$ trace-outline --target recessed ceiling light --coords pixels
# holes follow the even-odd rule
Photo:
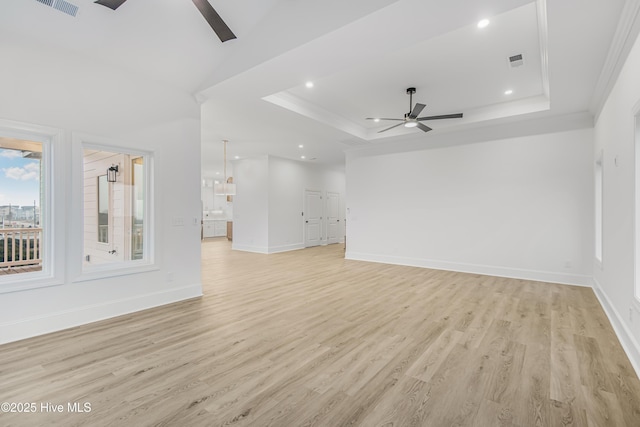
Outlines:
[[[216,175],[220,175],[220,172],[216,172]]]
[[[508,90],[507,90],[503,93],[506,95],[511,95],[513,92],[514,91],[510,89]]]
[[[303,144],[299,144],[298,146],[299,148],[303,148],[305,146]]]
[[[241,158],[240,157],[236,155],[234,158],[237,159]]]
[[[303,159],[307,158],[303,155],[299,158]]]
[[[490,22],[488,19],[483,19],[478,22],[477,27],[481,29],[484,28],[488,26]]]
[[[374,118],[374,122],[378,122],[381,120],[378,118]]]
[[[314,87],[314,83],[311,81],[307,81],[309,82],[306,82],[305,86],[308,88],[312,88]]]

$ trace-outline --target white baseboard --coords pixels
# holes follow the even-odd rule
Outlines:
[[[159,306],[202,296],[202,287],[200,283],[179,288],[146,294],[133,297],[80,307],[69,310],[62,311],[0,324],[0,344],[12,342],[99,321]]]
[[[255,253],[268,254],[268,247],[257,246],[243,245],[237,245],[232,243],[232,250],[236,250],[240,251],[249,252]]]
[[[352,252],[347,249],[345,257],[347,259],[409,266],[477,274],[547,282],[553,283],[592,287],[592,277],[587,275],[572,274],[564,273],[541,271],[504,267],[472,264],[458,263],[447,261],[422,259],[362,253]]]
[[[593,289],[611,324],[622,346],[638,376],[640,377],[640,345],[631,332],[626,321],[615,308],[602,288],[599,282],[594,277],[594,284]]]
[[[295,250],[304,249],[305,248],[304,244],[300,243],[296,244],[293,244],[285,245],[270,247],[268,249],[268,254],[277,253],[291,251]]]
[[[242,251],[255,253],[268,254],[278,253],[296,250],[304,249],[304,244],[300,243],[294,244],[269,247],[258,246],[240,245],[236,245],[232,244],[232,250]]]

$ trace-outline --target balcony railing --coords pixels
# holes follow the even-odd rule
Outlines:
[[[0,268],[8,268],[31,265],[40,265],[42,262],[42,228],[0,228]]]

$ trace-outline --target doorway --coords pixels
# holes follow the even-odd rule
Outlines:
[[[304,247],[310,247],[325,244],[335,244],[340,242],[342,238],[341,217],[341,196],[339,192],[333,191],[329,191],[325,192],[317,190],[312,190],[306,189],[304,195],[304,208],[303,215],[304,237]]]

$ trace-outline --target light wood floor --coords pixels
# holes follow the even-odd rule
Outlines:
[[[0,347],[0,402],[90,402],[90,413],[0,414],[0,426],[82,425],[97,426],[346,426],[640,426],[640,384],[592,291],[586,288],[344,260],[342,244],[268,256],[230,251],[230,245],[223,238],[203,242],[205,297],[138,313]]]

